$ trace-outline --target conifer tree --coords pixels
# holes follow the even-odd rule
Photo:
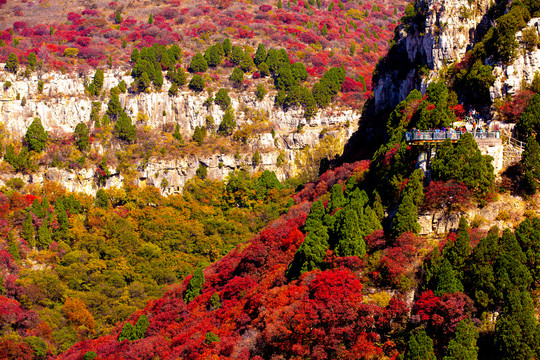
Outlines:
[[[245,57],[245,53],[243,49],[239,46],[232,46],[230,58],[230,61],[235,65],[239,65],[240,63],[244,58]]]
[[[188,304],[199,295],[202,290],[205,280],[202,268],[197,268],[194,272],[192,277],[189,283],[184,296],[184,301]]]
[[[51,232],[49,228],[49,223],[48,219],[45,219],[42,224],[39,228],[38,231],[37,246],[42,249],[46,248],[50,245],[52,241],[52,237]]]
[[[494,300],[493,296],[496,292],[496,280],[493,266],[494,260],[498,257],[500,249],[499,244],[499,228],[493,227],[485,238],[481,239],[479,243],[473,249],[469,263],[469,267],[465,274],[464,285],[478,305],[486,309],[494,305]]]
[[[123,111],[122,111],[119,116],[114,128],[115,134],[119,139],[130,142],[134,141],[136,137],[136,129],[132,122],[131,118]]]
[[[130,61],[135,64],[137,63],[140,58],[140,53],[138,49],[136,48],[134,48],[132,52],[130,57]]]
[[[37,63],[37,59],[35,53],[31,51],[27,58],[28,68],[30,71],[34,71],[36,67]]]
[[[231,108],[227,108],[223,117],[222,121],[219,126],[218,133],[225,136],[232,135],[233,131],[236,127],[236,121],[235,119],[233,110]]]
[[[422,169],[415,169],[409,178],[404,190],[404,194],[410,195],[414,203],[417,207],[423,204],[424,199],[423,182],[424,177],[424,173]]]
[[[205,85],[205,82],[203,78],[198,74],[194,74],[189,84],[189,88],[194,91],[196,92],[200,92],[204,89]]]
[[[206,127],[203,126],[203,127],[196,126],[192,139],[196,142],[199,146],[203,144],[205,136],[206,136]]]
[[[437,284],[435,292],[437,296],[441,295],[445,293],[463,292],[463,285],[457,277],[455,272],[452,266],[448,260],[444,259],[440,268],[437,275]]]
[[[221,107],[222,110],[226,110],[230,105],[231,104],[231,100],[226,89],[221,88],[216,94],[214,102]]]
[[[291,279],[296,278],[303,273],[311,271],[317,268],[321,269],[324,264],[325,253],[329,246],[329,237],[327,228],[321,224],[309,232],[304,241],[295,254],[293,261],[291,263],[287,272],[287,276]]]
[[[322,220],[325,213],[324,207],[321,200],[317,200],[312,204],[310,212],[307,217],[303,229],[304,233],[308,233],[321,225],[322,225]]]
[[[229,56],[232,49],[232,47],[230,39],[227,38],[223,40],[222,45],[225,56]]]
[[[253,166],[259,166],[261,162],[262,161],[261,156],[258,150],[256,150],[252,158],[252,162]]]
[[[385,215],[384,210],[384,208],[382,204],[382,200],[380,195],[375,189],[372,195],[372,208],[376,214],[379,221],[383,220]]]
[[[282,0],[278,0],[277,4],[277,8],[280,9],[284,8],[283,7],[283,5]]]
[[[407,345],[407,349],[403,357],[403,360],[437,360],[434,354],[433,343],[432,339],[427,335],[424,329],[421,329],[419,332],[410,336]]]
[[[38,199],[34,199],[31,209],[34,214],[35,215],[39,218],[44,218],[45,216],[46,215],[41,203],[40,203]]]
[[[122,107],[119,99],[118,94],[113,92],[108,103],[108,107],[106,113],[108,116],[109,120],[111,120],[116,121],[118,117],[122,111]],[[102,125],[109,125],[104,122],[105,121],[102,121]]]
[[[14,74],[16,74],[18,70],[19,66],[19,61],[17,57],[14,53],[10,53],[8,57],[8,59],[5,66],[5,70]]]
[[[267,52],[265,47],[264,44],[260,43],[254,56],[253,61],[256,66],[258,66],[265,61],[267,56]]]
[[[134,327],[133,326],[131,323],[127,322],[123,327],[121,333],[119,334],[118,341],[122,341],[126,339],[130,341],[133,340]]]
[[[520,161],[520,165],[525,175],[522,182],[524,188],[527,193],[531,195],[537,192],[538,186],[538,182],[540,179],[540,146],[536,140],[533,136],[529,136],[527,140],[526,146]]]
[[[234,68],[229,79],[233,84],[236,87],[240,86],[244,80],[244,73],[241,69],[237,68]]]
[[[48,140],[48,134],[45,130],[42,124],[40,119],[36,117],[33,121],[31,125],[29,126],[25,135],[25,141],[31,151],[40,152],[44,149]]]
[[[35,237],[35,231],[32,216],[30,212],[27,212],[25,220],[22,225],[22,236],[24,240],[28,243],[30,247],[32,247],[36,246]]]
[[[50,205],[48,199],[45,197],[42,199],[41,206],[44,212],[44,215],[48,215],[49,214],[48,209],[49,211]]]
[[[11,254],[15,261],[19,262],[21,258],[20,255],[19,248],[12,230],[9,230],[8,235],[8,242],[9,246],[8,251]]]
[[[347,206],[342,212],[336,226],[336,236],[337,244],[335,251],[337,256],[356,256],[363,258],[366,253],[366,246],[359,229],[356,211]]]
[[[178,88],[176,84],[177,83],[172,83],[168,91],[168,95],[171,96],[176,96],[178,93]]]
[[[204,57],[209,67],[215,67],[220,65],[222,61],[222,56],[223,50],[222,45],[218,43],[208,48],[205,52]]]
[[[431,253],[429,257],[423,264],[424,276],[424,280],[421,285],[424,290],[436,288],[437,284],[439,269],[443,260],[440,253],[438,246],[435,246]]]
[[[409,195],[405,195],[403,199],[393,220],[392,227],[392,233],[396,238],[403,233],[407,232],[411,232],[417,234],[421,230],[420,226],[417,221],[417,208],[414,204],[412,199]]]
[[[55,204],[55,213],[57,217],[58,225],[58,230],[55,235],[58,234],[57,236],[61,239],[65,239],[68,235],[69,227],[69,222],[67,214],[65,209],[63,203],[62,199],[58,199]]]
[[[539,327],[536,319],[534,306],[530,295],[528,291],[521,291],[517,289],[512,289],[507,293],[503,310],[497,321],[495,329],[495,344],[498,352],[499,358],[504,360],[525,359],[533,359],[538,357],[539,335]]]
[[[342,207],[346,204],[346,200],[344,196],[343,190],[341,184],[334,184],[331,189],[331,193],[330,200],[327,206],[327,213],[331,213],[337,209]]]
[[[361,234],[364,236],[370,235],[372,233],[377,230],[382,229],[382,225],[380,221],[377,216],[376,212],[375,212],[368,204],[364,210],[364,215],[363,220],[359,221]]]
[[[101,91],[103,87],[104,81],[104,74],[102,70],[101,69],[97,69],[94,75],[92,83],[94,86],[94,91],[92,95],[98,95]]]
[[[466,219],[462,216],[459,222],[456,240],[453,244],[451,242],[447,242],[446,247],[445,245],[443,256],[451,263],[453,267],[457,272],[460,279],[462,279],[462,271],[463,271],[468,258],[472,252],[472,248],[470,244],[470,237],[468,231],[468,223]]]
[[[180,132],[179,125],[177,124],[176,123],[175,128],[173,133],[173,137],[179,141],[181,143],[179,144],[183,144],[183,138]]]
[[[148,20],[148,24],[153,24],[154,20],[153,18],[153,14],[151,13],[150,12]]]
[[[80,151],[87,151],[89,147],[89,130],[88,126],[84,123],[80,122],[75,128],[75,142]]]
[[[145,314],[142,314],[137,321],[133,330],[133,334],[135,339],[141,339],[145,338],[146,332],[149,325],[149,321],[148,318]]]
[[[455,336],[449,343],[443,360],[477,360],[478,356],[478,348],[476,345],[479,334],[478,331],[469,319],[463,319],[457,326],[455,330]]]
[[[189,71],[193,73],[205,72],[208,68],[208,64],[206,60],[203,55],[199,52],[192,59],[189,66]]]

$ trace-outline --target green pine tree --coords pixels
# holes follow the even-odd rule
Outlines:
[[[143,314],[144,315],[140,315],[138,320],[137,321],[133,330],[134,337],[137,339],[141,339],[145,338],[147,329],[149,325],[149,321],[147,316]]]
[[[108,107],[106,113],[109,119],[115,121],[118,117],[122,111],[122,107],[117,93],[111,93],[111,95],[110,99],[108,103]],[[102,125],[106,126],[109,123],[105,124],[105,121],[102,121]]]
[[[62,240],[66,239],[68,237],[69,227],[69,222],[67,214],[65,209],[63,203],[62,199],[58,199],[55,204],[55,212],[57,219],[58,225],[58,229],[55,235],[58,234],[57,237]]]
[[[88,126],[84,123],[80,122],[82,123],[77,124],[74,134],[75,134],[75,143],[81,152],[82,151],[87,151],[89,148],[90,143],[89,142],[89,130]]]
[[[235,119],[233,110],[229,107],[230,108],[227,108],[224,114],[222,121],[219,126],[218,133],[222,135],[227,136],[232,135],[233,132],[236,127],[236,121]]]
[[[34,199],[31,209],[34,214],[35,215],[39,218],[44,218],[46,214],[41,204],[38,199]]]
[[[8,233],[8,242],[9,246],[8,251],[12,256],[15,261],[18,262],[21,260],[20,252],[19,251],[19,247],[16,240],[12,230],[11,229]]]
[[[404,194],[409,195],[412,199],[414,204],[418,207],[422,205],[424,201],[424,191],[423,185],[424,173],[422,169],[415,169],[409,178],[407,183],[404,189]]]
[[[456,273],[448,260],[444,259],[439,269],[437,276],[437,283],[436,288],[434,293],[439,296],[445,293],[463,292],[463,286],[459,279],[457,278]]]
[[[295,254],[294,258],[287,271],[287,277],[291,279],[295,279],[303,273],[311,271],[318,268],[321,269],[324,264],[325,253],[329,246],[329,236],[327,228],[321,224],[310,231],[301,245]]]
[[[463,274],[462,273],[465,267],[468,258],[472,252],[472,248],[470,242],[470,237],[468,231],[469,226],[467,221],[463,215],[460,219],[458,227],[457,236],[455,241],[452,245],[452,242],[447,242],[443,253],[443,257],[449,260],[449,261],[458,274],[458,276],[461,280]]]
[[[478,331],[469,319],[463,319],[457,326],[455,330],[455,336],[449,343],[443,360],[477,360],[479,348],[476,345],[479,334]]]
[[[35,231],[32,216],[30,212],[27,212],[25,220],[22,225],[22,235],[23,239],[27,242],[30,247],[34,247],[36,246],[35,237]]]
[[[128,339],[126,340],[132,341],[133,339],[134,328],[132,324],[128,322],[127,322],[123,327],[121,332],[118,337],[118,341],[122,341]]]
[[[405,195],[403,199],[393,220],[392,226],[392,230],[393,236],[397,238],[402,234],[406,232],[411,232],[417,234],[421,230],[420,226],[417,221],[417,208],[414,204],[413,200],[409,195]]]
[[[363,258],[366,253],[366,246],[359,229],[356,211],[349,207],[347,207],[340,213],[340,218],[336,226],[336,235],[337,245],[335,248],[335,252],[337,256],[356,256]]]
[[[532,299],[528,291],[521,291],[517,289],[512,289],[507,295],[505,301],[503,310],[497,321],[495,329],[495,345],[497,349],[499,359],[507,360],[522,359],[534,359],[538,357],[539,335],[539,327],[535,315],[535,311]]]
[[[334,184],[331,189],[331,193],[330,200],[327,206],[327,213],[331,213],[337,209],[342,207],[346,204],[346,200],[344,196],[343,190],[341,184]]]
[[[37,59],[35,54],[36,53],[32,52],[28,55],[27,61],[28,65],[28,69],[33,72],[36,68],[37,63]]]
[[[427,335],[424,329],[421,329],[418,333],[410,335],[407,345],[406,351],[403,357],[403,360],[437,360],[434,354],[433,343],[432,339]]]
[[[186,290],[184,297],[184,301],[188,304],[198,296],[202,290],[205,280],[202,268],[197,268],[193,274],[193,276],[190,281]]]
[[[17,57],[14,53],[10,53],[8,57],[8,59],[5,66],[5,70],[14,74],[16,74],[19,68],[19,61]]]
[[[208,64],[206,60],[203,55],[199,52],[192,59],[189,66],[189,71],[193,73],[205,72],[208,68]]]
[[[313,230],[322,225],[322,220],[325,213],[325,210],[321,200],[317,200],[312,204],[310,212],[305,220],[305,224],[303,230],[306,234]]]
[[[540,179],[540,146],[534,137],[530,136],[527,140],[526,146],[521,158],[520,162],[520,166],[525,175],[522,181],[523,186],[525,190],[528,194],[532,195],[537,192],[538,186],[538,182]]]
[[[254,56],[253,60],[256,66],[258,66],[262,63],[265,62],[267,55],[266,46],[265,48],[264,44],[260,43]]]
[[[494,304],[494,294],[496,294],[496,281],[493,263],[498,256],[500,251],[499,240],[499,228],[493,227],[488,233],[486,237],[480,240],[473,250],[469,262],[469,267],[465,274],[464,285],[468,293],[474,294],[473,298],[476,302],[476,304],[484,309],[491,308]]]
[[[135,127],[132,123],[131,118],[123,111],[122,111],[115,125],[115,135],[120,139],[126,141],[131,142],[135,141],[137,132]]]
[[[52,241],[52,237],[51,232],[49,228],[49,223],[48,219],[45,219],[42,224],[39,228],[38,231],[37,242],[37,246],[42,249],[46,248],[50,245]]]
[[[25,141],[28,146],[29,150],[37,152],[41,152],[45,147],[48,140],[48,134],[45,130],[42,124],[40,119],[36,117],[28,128],[25,135]]]

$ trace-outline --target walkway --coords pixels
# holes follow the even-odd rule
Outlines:
[[[445,131],[439,130],[424,130],[422,131],[418,130],[414,130],[405,133],[405,138],[408,143],[416,144],[431,143],[429,142],[436,143],[441,142],[449,138],[452,142],[459,140],[462,134],[468,133],[472,134],[475,139],[500,139],[500,131],[464,132],[452,130]]]

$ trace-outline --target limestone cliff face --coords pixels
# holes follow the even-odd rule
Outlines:
[[[494,65],[493,73],[496,77],[496,81],[490,91],[491,99],[501,98],[507,95],[514,95],[518,90],[522,89],[523,84],[531,84],[536,72],[540,70],[540,50],[536,47],[532,50],[527,50],[522,41],[522,30],[515,35],[521,47],[517,51],[517,55],[512,63],[508,64],[503,64],[499,63]],[[528,23],[527,28],[532,28],[538,32],[540,27],[540,18],[533,18]]]
[[[171,160],[153,158],[146,164],[137,164],[137,182],[142,185],[149,184],[162,188],[163,193],[173,193],[181,190],[187,180],[194,176],[200,164],[206,165],[209,178],[223,179],[232,171],[242,167],[252,171],[273,170],[281,180],[296,172],[295,159],[300,151],[308,146],[315,147],[323,137],[330,136],[343,145],[356,129],[359,115],[355,110],[328,109],[320,112],[310,120],[305,120],[301,109],[282,110],[274,107],[273,96],[269,95],[262,101],[258,102],[252,90],[244,92],[229,92],[239,128],[264,121],[268,130],[256,132],[248,139],[247,146],[248,152],[235,156],[222,153],[195,156],[191,155]],[[75,74],[44,73],[35,75],[28,79],[18,78],[11,74],[0,71],[0,84],[10,81],[11,86],[0,86],[0,109],[3,125],[13,138],[20,139],[35,117],[39,117],[47,131],[58,137],[67,136],[72,133],[78,123],[84,122],[92,127],[89,121],[92,101],[102,101],[102,115],[107,107],[108,98],[92,99],[86,94],[83,79]],[[184,139],[190,139],[196,126],[206,126],[208,117],[212,118],[217,128],[225,112],[218,106],[206,106],[207,93],[196,94],[190,91],[182,91],[176,96],[169,96],[166,90],[171,85],[165,80],[162,91],[142,94],[120,94],[120,101],[135,123],[138,113],[143,113],[148,117],[138,125],[161,129],[165,125],[178,125]],[[76,172],[56,169],[41,169],[36,175],[24,177],[27,182],[39,183],[45,180],[57,180],[70,190],[93,193],[97,190],[94,171],[90,169]],[[105,71],[104,91],[118,85],[123,79],[128,86],[134,80],[122,70]],[[120,186],[123,178],[120,174],[113,174],[106,186]],[[252,165],[252,156],[256,149],[261,153],[261,163],[256,167]],[[284,164],[278,167],[277,160],[281,153],[285,154]],[[38,84],[43,81],[43,91],[38,93]]]
[[[378,112],[395,107],[413,89],[425,89],[430,81],[438,75],[438,71],[448,64],[459,62],[463,57],[468,49],[477,41],[478,35],[477,29],[484,19],[490,4],[490,0],[483,0],[472,2],[465,0],[428,0],[420,2],[417,6],[417,12],[421,13],[424,19],[421,23],[400,25],[394,51],[398,58],[385,65],[374,79],[374,89],[375,111]],[[421,69],[425,74],[428,69],[430,74],[421,78],[420,73]]]

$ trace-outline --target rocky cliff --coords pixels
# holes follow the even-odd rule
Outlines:
[[[527,47],[522,40],[523,32],[527,29],[534,29],[537,34],[540,34],[540,18],[532,18],[528,23],[526,28],[516,34],[516,37],[520,45],[517,51],[517,55],[513,61],[509,64],[500,63],[494,64],[493,74],[497,77],[493,86],[490,90],[490,95],[492,100],[509,95],[513,95],[518,91],[522,89],[524,84],[531,84],[535,74],[540,68],[540,49],[536,46],[532,49]]]
[[[281,180],[298,172],[295,163],[298,153],[309,147],[316,148],[322,138],[330,137],[338,151],[357,128],[359,114],[355,110],[333,108],[322,111],[309,120],[304,119],[301,109],[282,110],[274,107],[272,92],[261,101],[257,100],[252,89],[245,91],[229,91],[239,129],[263,123],[247,140],[242,153],[234,155],[226,152],[207,154],[195,154],[173,159],[152,158],[146,163],[137,164],[136,182],[141,185],[149,184],[162,188],[163,193],[173,193],[181,190],[187,180],[194,176],[200,164],[206,166],[209,178],[224,179],[229,172],[242,168],[255,172],[267,169],[275,172]],[[106,110],[107,98],[91,98],[85,91],[84,78],[76,74],[38,73],[26,80],[5,72],[0,72],[0,81],[5,85],[0,88],[0,107],[4,127],[14,140],[20,140],[35,117],[40,117],[46,130],[58,138],[70,136],[78,123],[85,122],[92,128],[93,124],[89,121],[92,101],[102,101],[102,113]],[[221,122],[224,112],[219,106],[208,106],[204,104],[209,95],[205,92],[200,94],[182,90],[177,96],[169,96],[166,90],[170,86],[165,79],[162,92],[136,94],[120,94],[120,100],[127,113],[135,120],[144,119],[136,124],[157,130],[177,124],[184,139],[190,139],[196,126],[206,126],[209,118],[213,119],[215,127]],[[69,190],[93,193],[97,190],[94,169],[90,168],[75,172],[53,168],[48,168],[24,177],[27,182],[40,183],[47,179],[62,183]],[[105,71],[104,92],[124,81],[129,85],[133,79],[121,69]],[[113,175],[107,182],[106,186],[121,186],[123,176],[113,170]],[[252,156],[256,149],[261,153],[261,163],[253,167]],[[278,164],[279,154],[284,154],[283,164]],[[106,151],[97,144],[94,148],[101,152]],[[43,83],[42,92],[38,91],[39,82]],[[86,74],[89,79],[94,74]],[[10,176],[3,176],[5,181]]]
[[[393,49],[389,51],[390,56],[400,55],[398,59],[392,60],[382,66],[374,80],[374,88],[375,111],[379,112],[393,107],[407,96],[410,91],[416,88],[424,90],[429,82],[439,75],[439,71],[446,65],[459,62],[470,48],[478,41],[480,29],[489,23],[486,14],[491,1],[485,0],[471,2],[467,0],[426,0],[418,3],[416,7],[417,14],[416,20],[399,26]]]

